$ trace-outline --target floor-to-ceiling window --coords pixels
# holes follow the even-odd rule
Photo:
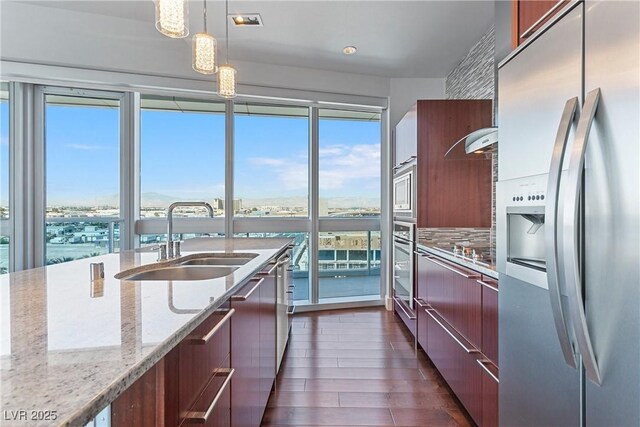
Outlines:
[[[120,215],[120,100],[118,95],[84,96],[60,94],[54,91],[45,95],[45,135],[46,218],[45,241],[46,264],[54,264],[118,251]]]
[[[318,241],[319,299],[354,298],[380,295],[380,234],[379,222],[373,228],[367,219],[378,219],[381,212],[381,144],[380,113],[320,109],[319,114],[319,211],[321,230]]]
[[[234,215],[252,217],[308,217],[309,113],[308,107],[294,107],[259,105],[239,102],[234,104],[234,206]]]
[[[10,153],[9,138],[9,87],[7,82],[0,82],[0,274],[8,273],[9,269],[10,245],[10,214],[9,194],[10,162],[9,157]]]
[[[214,215],[222,221],[226,211],[225,200],[225,103],[207,100],[189,99],[171,97],[143,96],[141,100],[140,125],[140,217],[145,219],[166,218],[167,209],[173,201],[205,201],[211,204],[214,209]],[[202,208],[185,207],[175,211],[174,216],[178,225],[174,230],[181,230],[180,219],[206,216],[207,212]],[[155,244],[166,239],[166,230],[163,228],[152,230],[140,236],[141,245]],[[220,226],[217,230],[212,229],[198,233],[195,228],[179,233],[175,237],[181,239],[207,234],[220,236],[224,226]]]
[[[295,286],[294,299],[298,301],[308,301],[310,292],[309,285],[309,215],[308,207],[309,193],[309,107],[304,107],[234,102],[234,135],[233,139],[234,153],[234,228],[236,237],[279,237],[295,239],[291,262]]]

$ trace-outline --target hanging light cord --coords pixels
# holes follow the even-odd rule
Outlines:
[[[204,33],[207,33],[207,2],[208,1],[204,0],[204,8],[203,12],[204,26]]]
[[[226,41],[226,62],[228,65],[229,61],[228,59],[229,55],[229,41],[228,20],[228,0],[226,0],[225,5],[225,21],[226,27],[225,31]]]

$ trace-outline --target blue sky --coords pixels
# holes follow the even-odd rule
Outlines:
[[[141,124],[141,193],[157,193],[178,198],[209,199],[224,196],[224,116],[219,114],[189,113],[143,110]],[[46,111],[47,179],[47,196],[49,205],[78,203],[85,200],[88,204],[114,202],[119,191],[118,175],[119,171],[119,114],[117,109],[88,107],[48,106]],[[308,189],[308,122],[306,118],[283,118],[237,115],[235,119],[236,133],[235,160],[235,191],[238,198],[267,198],[306,197]],[[320,126],[320,181],[321,197],[331,198],[340,197],[380,198],[380,122],[322,120]],[[2,105],[2,145],[0,154],[4,186],[6,167],[6,106]]]

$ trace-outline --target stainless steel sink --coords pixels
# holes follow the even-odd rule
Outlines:
[[[244,265],[254,259],[259,254],[247,253],[226,254],[223,253],[219,254],[206,254],[189,257],[189,259],[181,263],[181,265],[188,266],[239,266]]]
[[[153,269],[125,276],[120,273],[114,277],[122,280],[137,281],[150,280],[165,281],[180,280],[186,281],[193,280],[208,280],[223,277],[232,274],[239,267],[227,266],[194,266],[181,265],[177,266],[171,266]]]

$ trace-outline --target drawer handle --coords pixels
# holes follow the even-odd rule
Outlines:
[[[432,312],[436,312],[434,308],[425,310],[434,321],[445,330],[446,333],[452,338],[464,349],[466,353],[470,354],[479,352],[475,347],[471,346],[467,346],[457,337],[439,320],[435,316]]]
[[[256,275],[263,276],[267,276],[272,274],[274,270],[278,267],[278,262],[274,261],[270,262],[266,265],[272,265],[272,266],[267,272],[263,271],[256,273]]]
[[[219,322],[204,336],[200,338],[193,338],[189,340],[192,344],[203,345],[207,343],[217,332],[232,316],[235,312],[235,309],[230,309],[220,322]]]
[[[420,298],[414,298],[414,300],[419,307],[422,308],[427,307],[431,307],[425,301]]]
[[[556,4],[543,15],[526,30],[520,35],[520,38],[526,38],[530,36],[540,25],[543,22],[550,16],[555,13],[558,8],[564,4],[564,0],[559,0]]]
[[[480,276],[477,274],[468,274],[466,273],[439,261],[433,258],[426,258],[429,260],[434,263],[455,273],[459,275],[468,279],[476,278]]]
[[[488,375],[497,383],[499,383],[499,380],[491,371],[486,365],[491,362],[489,360],[485,359],[477,359],[477,362]]]
[[[226,368],[224,369],[220,369],[215,372],[214,375],[215,376],[222,374],[226,375],[225,380],[205,412],[201,412],[191,411],[186,414],[184,418],[186,422],[203,424],[207,422],[209,417],[215,408],[216,404],[220,399],[230,383],[231,379],[234,375],[235,369],[231,368]]]
[[[414,255],[415,254],[424,258],[428,259],[432,259],[433,257],[428,254],[429,253],[418,251],[414,251]]]
[[[231,296],[231,300],[234,301],[246,301],[255,291],[262,283],[265,279],[264,278],[256,279],[258,278],[254,278],[249,281],[256,281],[256,283],[249,292],[244,295],[235,295]]]
[[[295,313],[296,307],[297,306],[290,306],[289,308],[288,306],[287,314],[289,315],[293,315]]]
[[[281,266],[289,262],[291,259],[288,255],[286,258],[277,262],[277,265],[280,266]]]
[[[412,316],[411,314],[407,312],[402,303],[398,302],[401,300],[399,298],[395,297],[393,297],[393,298],[396,303],[404,313],[410,320],[412,320],[416,319],[416,316]]]
[[[494,287],[494,286],[487,283],[483,281],[478,279],[476,282],[481,285],[486,287],[487,288],[497,292],[499,292],[498,288]]]

